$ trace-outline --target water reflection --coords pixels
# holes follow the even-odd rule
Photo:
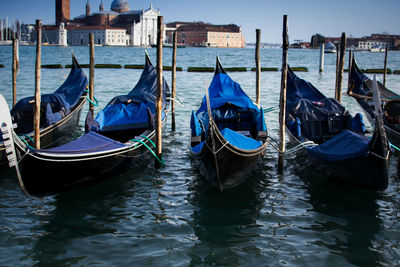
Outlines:
[[[94,258],[106,260],[112,259],[112,255],[105,254],[101,247],[109,245],[111,240],[106,236],[111,235],[115,235],[118,231],[115,225],[125,218],[127,214],[126,209],[126,201],[134,195],[134,189],[135,183],[130,172],[121,176],[112,178],[96,184],[92,184],[61,193],[55,196],[54,208],[53,212],[42,218],[42,223],[33,230],[41,235],[32,250],[33,261],[41,265],[69,265],[78,263],[86,258],[90,261],[90,255]]]
[[[379,208],[377,203],[380,193],[375,191],[360,188],[333,181],[322,176],[309,165],[306,163],[306,159],[297,157],[293,163],[297,165],[296,174],[306,183],[306,189],[309,194],[308,202],[312,205],[314,212],[325,215],[323,219],[316,219],[311,226],[306,227],[307,230],[312,230],[324,237],[313,242],[316,246],[329,249],[329,254],[340,255],[349,263],[361,266],[374,266],[378,264],[381,259],[381,256],[374,247],[375,235],[379,232],[382,221],[378,216]]]
[[[224,265],[228,264],[231,266],[245,264],[245,261],[240,262],[241,257],[248,253],[253,255],[260,253],[255,245],[250,243],[259,236],[252,228],[257,227],[257,219],[264,202],[261,196],[261,192],[267,185],[265,174],[260,171],[253,173],[252,177],[242,184],[232,189],[220,192],[209,184],[198,173],[189,189],[194,193],[189,202],[194,206],[194,211],[192,215],[192,221],[188,223],[193,229],[200,243],[196,244],[193,248],[191,255],[192,260],[191,265],[204,264]]]

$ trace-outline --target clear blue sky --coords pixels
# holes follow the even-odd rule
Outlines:
[[[400,35],[400,0],[302,0],[246,0],[242,1],[228,0],[157,0],[150,1],[144,0],[128,0],[131,9],[149,8],[151,1],[154,8],[159,9],[164,17],[164,22],[181,21],[202,21],[217,24],[226,24],[233,23],[241,26],[247,42],[253,42],[255,38],[255,29],[259,28],[262,32],[262,42],[281,42],[282,28],[282,14],[288,14],[289,35],[290,41],[298,39],[310,42],[311,35],[319,33],[325,36],[340,36],[341,32],[346,32],[348,37],[360,37],[374,33],[380,33],[385,32]],[[8,17],[11,22],[16,18],[25,23],[34,23],[36,18],[42,19],[44,24],[53,24],[55,20],[55,0],[0,0],[0,18]],[[71,18],[85,13],[86,0],[71,0]],[[101,0],[89,0],[93,11],[97,11]],[[112,0],[103,0],[104,7],[109,11]]]

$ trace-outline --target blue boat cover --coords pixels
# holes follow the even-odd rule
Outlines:
[[[78,138],[64,145],[52,148],[46,149],[41,149],[37,151],[42,152],[58,154],[82,154],[89,153],[102,152],[119,148],[127,147],[126,145],[97,133],[92,131],[91,131]]]
[[[191,136],[200,136],[202,133],[202,131],[200,123],[197,117],[194,112],[195,111],[192,111],[190,124],[191,128]]]
[[[223,136],[224,136],[225,140],[229,142],[232,145],[238,148],[245,150],[250,150],[259,148],[263,143],[254,139],[245,136],[228,128],[225,128],[220,131]]]
[[[151,63],[147,55],[146,56],[146,62],[145,67],[138,82],[132,90],[128,94],[115,97],[111,100],[103,110],[99,112],[95,120],[98,122],[100,131],[129,129],[134,128],[143,127],[144,123],[149,121],[149,115],[155,114],[157,89],[157,72]],[[166,98],[170,96],[170,90],[164,78],[163,79],[163,108],[165,108],[167,103]]]
[[[237,115],[236,111],[241,111],[239,112],[247,111],[251,113],[251,120],[255,122],[255,128],[259,131],[266,130],[266,125],[264,120],[264,116],[260,114],[260,110],[252,101],[242,89],[239,83],[232,80],[222,67],[218,59],[216,69],[211,83],[208,89],[211,109],[213,114],[212,114],[215,121],[228,121],[234,119]],[[207,109],[207,105],[206,96],[204,96],[200,107],[195,114],[203,128],[203,132],[207,132],[209,120]],[[194,130],[193,126],[191,130]]]
[[[312,156],[319,159],[329,162],[333,162],[346,160],[360,157],[364,157],[368,154],[370,147],[370,140],[364,136],[358,134],[348,130],[341,131],[342,132],[326,142],[314,147],[307,148],[307,153]]]
[[[311,102],[317,103],[322,100],[326,98],[322,93],[309,82],[298,77],[294,73],[289,67],[288,69],[288,73],[286,97],[287,98],[286,107],[286,111],[288,112],[292,110],[294,106],[296,106],[300,100],[305,99]]]
[[[198,144],[193,147],[191,147],[189,148],[193,151],[191,152],[198,153],[202,150],[202,149],[204,146],[205,142],[204,141]]]
[[[55,123],[70,113],[72,109],[76,106],[80,98],[84,93],[88,84],[88,80],[87,78],[74,56],[72,58],[72,67],[68,77],[64,82],[54,93],[41,95],[41,115],[40,128],[45,128]],[[15,130],[19,134],[25,134],[33,131],[33,120],[34,104],[28,102],[34,100],[34,97],[27,97],[18,101],[16,105],[12,108],[11,113],[14,121],[19,127]]]

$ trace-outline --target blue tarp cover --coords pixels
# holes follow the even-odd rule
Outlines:
[[[309,82],[298,77],[289,68],[288,70],[287,89],[286,94],[287,100],[287,104],[286,108],[287,114],[291,111],[294,106],[296,106],[299,101],[303,99],[307,99],[311,102],[318,102],[326,98],[322,93]]]
[[[202,142],[193,147],[191,147],[191,150],[195,153],[199,153],[202,149],[205,143],[206,142]]]
[[[128,104],[120,103],[108,106],[98,113],[96,120],[99,124],[101,132],[105,127],[112,126],[122,128],[131,128],[135,124],[139,125],[143,125],[148,123],[147,102],[143,102],[139,103],[132,102]],[[152,112],[154,115],[154,106]]]
[[[229,103],[241,108],[259,110],[257,106],[256,106],[242,89],[239,83],[234,81],[225,73],[216,73],[214,76],[209,88],[208,87],[211,108],[212,110],[222,106],[227,103]],[[204,96],[200,107],[196,114],[203,112],[207,112],[207,108],[206,97]]]
[[[63,154],[80,154],[106,151],[124,147],[128,147],[124,144],[104,136],[92,131],[90,131],[82,136],[64,145],[48,149],[44,149],[38,150],[41,152]]]
[[[252,101],[242,89],[239,83],[232,80],[228,74],[226,74],[218,60],[217,63],[217,69],[213,77],[213,79],[208,89],[211,109],[213,113],[214,120],[224,121],[233,119],[236,115],[236,110],[247,111],[251,111],[254,118],[255,128],[260,131],[262,131],[266,129],[265,121],[263,119],[263,113],[260,117],[260,110]],[[203,128],[203,131],[207,131],[208,127],[208,117],[206,96],[204,96],[200,107],[197,111],[196,115],[200,122]],[[227,104],[234,106],[229,108],[222,108]],[[192,127],[193,131],[198,129]]]
[[[224,128],[224,129],[220,131],[221,133],[228,142],[232,145],[238,148],[246,150],[255,149],[259,148],[263,143],[260,141],[255,140],[251,138],[247,137],[228,128]]]
[[[111,127],[108,129],[118,129],[118,130],[135,128],[134,124],[139,124],[149,121],[147,109],[148,107],[153,115],[155,114],[157,87],[157,71],[151,63],[147,55],[146,56],[146,64],[144,69],[138,82],[132,90],[126,95],[117,96],[112,99],[103,110],[98,113],[96,120],[99,124],[100,130],[103,130],[104,127]],[[170,90],[164,78],[163,79],[163,108],[166,104],[166,97],[170,97]]]
[[[350,159],[367,156],[369,149],[369,144],[370,140],[363,136],[347,130],[342,131],[342,132],[326,142],[314,147],[308,148],[307,149],[308,154],[318,159],[330,162],[340,161]]]
[[[55,123],[67,115],[77,104],[80,98],[86,89],[88,82],[87,78],[74,57],[73,58],[73,66],[67,78],[64,82],[54,93],[41,95],[41,107],[42,111],[41,116],[40,127],[43,128]],[[33,120],[34,104],[28,102],[35,99],[33,97],[27,97],[18,101],[11,111],[11,115],[13,116],[14,122],[18,124],[16,131],[19,134],[28,133],[33,131]]]
[[[194,136],[200,136],[202,133],[202,131],[200,123],[194,112],[195,111],[192,111],[190,123],[191,129],[191,135]]]

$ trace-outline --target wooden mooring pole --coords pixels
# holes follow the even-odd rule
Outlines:
[[[162,111],[163,89],[163,70],[162,66],[163,38],[163,17],[158,15],[157,28],[157,85],[156,108],[156,114],[155,118],[156,124],[156,155],[160,160],[162,156]],[[160,162],[156,159],[155,163],[155,167],[157,168],[161,167]]]
[[[281,81],[280,102],[279,125],[279,153],[280,153],[278,161],[278,172],[282,172],[284,164],[284,158],[283,153],[285,153],[285,128],[286,106],[286,100],[287,78],[287,65],[288,44],[289,46],[288,39],[288,34],[287,15],[283,15],[283,31],[282,35],[283,39],[282,48],[282,58]]]
[[[336,83],[335,90],[335,98],[340,104],[342,97],[342,84],[343,78],[344,62],[345,58],[346,38],[346,34],[344,31],[341,36],[341,40],[338,58],[337,69]]]
[[[261,73],[260,54],[260,45],[261,33],[261,29],[256,29],[256,45],[255,54],[256,72],[256,104],[259,109],[260,107],[260,77]]]
[[[320,46],[320,55],[319,70],[320,73],[323,72],[324,66],[324,55],[325,43],[321,43]]]
[[[351,50],[349,50],[349,55],[348,70],[348,84],[347,89],[349,92],[350,88],[350,80],[352,67],[353,55],[353,51]]]
[[[383,86],[387,86],[384,84],[386,84],[386,80],[387,66],[387,61],[389,46],[390,45],[386,44],[385,51],[384,67],[383,78]]]
[[[94,34],[92,33],[89,34],[90,50],[90,64],[89,83],[89,98],[91,101],[89,105],[89,109],[93,116],[94,114],[94,70],[95,65],[94,62],[95,53],[94,48]]]
[[[173,33],[173,44],[172,63],[172,83],[171,81],[172,87],[172,95],[171,110],[172,114],[171,121],[171,130],[174,131],[175,131],[176,127],[175,116],[175,108],[176,88],[176,68],[177,48],[177,33],[175,30]]]
[[[12,68],[12,81],[13,99],[12,106],[15,106],[17,99],[17,87],[16,83],[17,77],[17,39],[15,38],[13,38],[13,50],[12,57],[13,55]]]
[[[35,77],[35,97],[34,120],[34,144],[36,149],[40,149],[40,114],[41,98],[40,89],[41,67],[41,52],[42,30],[42,24],[41,20],[36,20],[37,41],[36,50],[36,54]]]

